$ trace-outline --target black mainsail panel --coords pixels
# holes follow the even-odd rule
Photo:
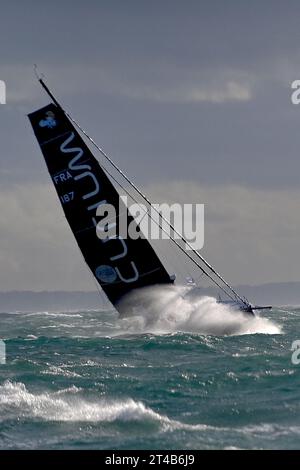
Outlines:
[[[29,115],[29,118],[45,159],[50,174],[58,195],[66,217],[86,262],[109,299],[114,305],[125,294],[133,289],[156,284],[171,283],[171,279],[149,242],[143,238],[134,239],[128,238],[124,239],[118,236],[102,240],[97,237],[96,230],[97,221],[96,212],[98,206],[103,203],[113,205],[116,212],[116,218],[114,223],[118,224],[120,213],[127,212],[127,218],[128,224],[135,223],[126,208],[117,191],[91,152],[62,109],[54,104],[51,104]]]

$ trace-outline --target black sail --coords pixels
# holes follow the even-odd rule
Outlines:
[[[61,108],[53,104],[49,105],[29,115],[29,118],[46,162],[50,174],[68,222],[86,262],[100,285],[111,302],[115,304],[127,293],[136,288],[152,285],[173,282],[149,242],[143,238],[134,239],[128,238],[124,239],[119,236],[102,240],[97,237],[96,230],[97,219],[96,214],[97,207],[104,202],[114,206],[116,213],[115,223],[118,224],[120,213],[127,212],[127,218],[128,224],[134,222],[119,194],[83,140]]]

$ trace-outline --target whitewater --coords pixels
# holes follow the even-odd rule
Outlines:
[[[183,287],[154,288],[130,298],[126,307],[131,304],[130,314],[120,317],[115,311],[107,309],[80,311],[1,312],[1,338],[5,341],[7,357],[6,364],[0,365],[0,449],[209,449],[298,448],[300,429],[299,416],[299,367],[291,362],[291,344],[300,334],[299,320],[300,308],[294,307],[277,308],[254,317],[233,311],[210,297],[191,298]]]

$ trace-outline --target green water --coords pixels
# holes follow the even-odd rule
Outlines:
[[[275,309],[259,319],[242,319],[236,324],[213,304],[207,309],[197,307],[197,312],[174,312],[172,317],[168,311],[158,315],[153,323],[138,317],[120,320],[113,312],[49,312],[1,313],[1,338],[5,339],[7,358],[6,364],[0,366],[0,448],[5,449],[135,449],[300,448],[300,367],[291,363],[291,343],[300,337],[300,308]],[[216,334],[216,328],[221,322],[229,335]],[[214,334],[206,334],[211,329]]]

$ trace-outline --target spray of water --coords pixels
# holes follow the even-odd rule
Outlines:
[[[258,316],[254,316],[235,310],[226,305],[218,303],[214,297],[189,295],[192,288],[183,286],[155,286],[137,290],[130,294],[122,300],[118,308],[123,314],[119,321],[124,332],[135,333],[147,333],[164,334],[176,332],[182,332],[197,333],[207,335],[237,335],[261,333],[266,334],[281,334],[281,328],[269,319]]]

